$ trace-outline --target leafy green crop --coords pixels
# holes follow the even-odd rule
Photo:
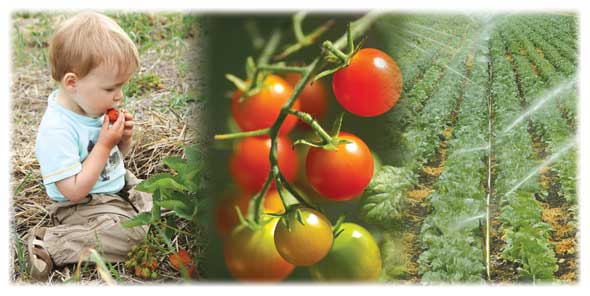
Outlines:
[[[388,166],[384,166],[373,178],[363,194],[361,201],[360,215],[367,223],[376,225],[389,226],[395,225],[401,222],[406,204],[405,199],[405,194],[407,190],[413,186],[415,177],[412,176],[412,172],[404,168]]]
[[[157,223],[160,219],[161,208],[166,208],[174,211],[175,215],[179,217],[190,221],[196,223],[198,218],[197,214],[203,211],[203,199],[199,199],[199,194],[202,194],[204,184],[203,177],[203,162],[199,150],[195,147],[187,147],[185,150],[186,159],[174,156],[165,158],[163,161],[167,167],[175,172],[175,174],[167,173],[158,174],[143,181],[135,187],[137,190],[153,194],[154,205],[150,213],[142,213],[123,223],[128,227]]]

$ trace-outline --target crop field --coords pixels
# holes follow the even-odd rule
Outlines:
[[[379,36],[386,41],[404,76],[404,89],[398,105],[378,121],[385,126],[378,138],[385,139],[380,147],[383,163],[395,164],[394,170],[382,173],[392,184],[387,197],[378,201],[365,199],[362,208],[365,220],[383,230],[381,249],[384,265],[384,281],[433,282],[575,282],[578,278],[578,227],[576,190],[577,20],[574,16],[545,14],[541,15],[480,16],[406,15],[383,18],[376,25]],[[386,211],[400,214],[384,216]]]

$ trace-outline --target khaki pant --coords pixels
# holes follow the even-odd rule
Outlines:
[[[138,214],[129,203],[119,195],[99,194],[94,194],[78,202],[59,202],[52,204],[49,208],[49,213],[54,226],[47,229],[44,239],[45,246],[56,266],[72,263],[77,263],[80,259],[81,252],[88,247],[96,249],[106,262],[121,262],[127,260],[127,255],[132,246],[139,244],[145,239],[149,226],[127,228],[123,227],[121,223]],[[152,194],[137,191],[133,188],[140,181],[128,171],[125,177],[126,183],[124,190],[129,193],[128,197],[140,213],[150,211],[152,207]]]

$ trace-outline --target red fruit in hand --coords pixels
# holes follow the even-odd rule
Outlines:
[[[183,249],[181,249],[177,252],[169,255],[168,259],[173,268],[181,272],[182,268],[185,268],[189,277],[192,276],[195,267],[191,258],[187,251]]]
[[[109,119],[110,124],[111,123],[113,123],[117,120],[118,116],[118,111],[116,109],[112,108],[109,108],[106,113]]]

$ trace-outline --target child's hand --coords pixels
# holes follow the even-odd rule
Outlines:
[[[133,115],[126,110],[123,110],[125,120],[124,123],[124,129],[123,134],[122,141],[127,141],[131,139],[133,134],[134,123],[133,118],[134,120]]]
[[[133,115],[126,110],[122,110],[119,114],[123,114],[125,120],[124,121],[124,125],[123,134],[120,142],[118,146],[123,155],[127,155],[127,153],[131,150],[132,142],[133,129],[134,127]]]
[[[111,127],[109,127],[109,120],[108,116],[104,116],[103,123],[97,142],[97,145],[104,145],[109,151],[116,145],[121,141],[125,128],[125,117],[121,111],[119,113],[117,120],[113,123]]]

